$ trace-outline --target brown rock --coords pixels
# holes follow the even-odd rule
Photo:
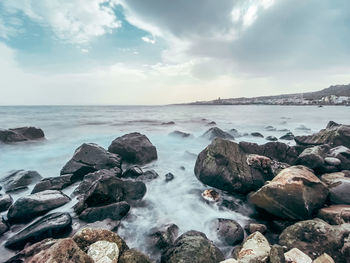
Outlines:
[[[345,223],[350,223],[350,205],[331,205],[331,206],[320,209],[318,213],[318,217],[326,221],[330,224],[335,225],[339,225]]]
[[[327,254],[325,253],[323,254],[313,261],[313,263],[335,263],[334,260]]]

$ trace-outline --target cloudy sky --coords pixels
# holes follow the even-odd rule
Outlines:
[[[0,104],[162,104],[245,96],[265,95],[319,90],[333,84],[346,84],[350,82],[350,0],[344,0],[141,0],[0,0]]]

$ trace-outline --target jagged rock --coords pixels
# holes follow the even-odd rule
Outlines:
[[[350,188],[350,171],[343,171],[341,172],[326,174],[321,176],[321,180],[327,184],[328,185],[329,193],[329,198],[332,204],[349,204],[350,206],[350,194],[349,196]]]
[[[167,173],[165,176],[165,181],[168,182],[173,180],[175,176],[171,173]]]
[[[270,251],[270,247],[269,243],[265,237],[259,232],[255,232],[249,236],[248,237],[244,242],[242,248],[239,253],[237,258],[239,263],[247,263],[258,262],[262,263],[264,262],[268,262]]]
[[[157,153],[156,148],[149,140],[145,135],[136,132],[124,135],[115,139],[109,147],[107,151],[118,154],[127,162],[130,163],[141,164],[145,164],[155,160],[157,160]]]
[[[25,141],[36,140],[44,138],[44,133],[41,128],[29,127],[19,127],[21,128],[7,129],[9,130],[0,129],[0,142],[7,143],[21,142]]]
[[[297,160],[297,164],[303,165],[313,169],[322,167],[324,164],[325,153],[331,148],[327,145],[319,145],[321,146],[316,146],[308,148],[305,149],[299,156]]]
[[[0,212],[2,212],[8,210],[8,208],[12,205],[13,201],[12,197],[10,195],[6,194],[4,195],[0,195]]]
[[[118,262],[119,263],[152,263],[152,261],[145,255],[135,249],[129,249],[122,254]]]
[[[337,159],[341,162],[340,167],[343,170],[350,170],[350,149],[344,146],[340,146],[333,148],[328,152],[328,156],[333,157]]]
[[[118,263],[119,251],[117,244],[115,243],[110,242],[106,241],[97,241],[89,246],[89,248],[87,254],[93,259],[95,263]]]
[[[251,136],[256,137],[264,138],[264,137],[261,133],[257,132],[254,132],[250,134]]]
[[[22,189],[26,189],[29,184],[35,183],[41,180],[41,176],[38,172],[34,171],[16,170],[17,171],[12,171],[8,173],[5,177],[0,180],[0,182],[3,186],[5,191],[7,192],[16,191]]]
[[[250,201],[259,207],[279,217],[293,220],[296,219],[303,219],[310,218],[314,211],[322,207],[326,200],[328,193],[328,191],[324,184],[315,176],[311,170],[303,166],[293,166],[282,170],[272,181],[265,185],[255,193],[250,196]]]
[[[287,263],[289,262],[294,263],[312,263],[312,259],[307,255],[298,249],[297,248],[293,248],[284,254],[285,255],[285,259]]]
[[[74,174],[69,174],[65,175],[62,175],[57,177],[53,177],[45,178],[43,179],[34,186],[34,188],[31,193],[33,194],[39,192],[47,190],[61,190],[67,187],[73,183],[72,179],[73,175]]]
[[[270,253],[269,257],[270,263],[285,263],[285,261],[284,250],[282,246],[276,244],[272,246],[271,247]]]
[[[136,178],[142,175],[143,173],[142,169],[138,166],[133,166],[129,167],[123,172],[122,177],[125,178]]]
[[[184,132],[176,130],[177,131],[174,131],[168,134],[171,136],[179,137],[183,138],[187,138],[191,137],[191,134],[189,133]]]
[[[8,220],[12,223],[27,222],[38,216],[43,214],[53,209],[61,206],[69,202],[71,199],[60,191],[52,190],[47,190],[17,199],[15,203],[10,207],[7,214]]]
[[[89,173],[104,169],[119,168],[121,167],[121,159],[119,155],[108,152],[102,147],[92,143],[85,143],[76,149],[76,150],[71,160],[68,161],[61,171],[61,175],[66,174],[73,174],[72,181],[82,180],[83,176]],[[121,170],[115,172],[117,173],[121,173]]]
[[[287,133],[279,138],[279,139],[286,140],[294,140],[294,134],[291,132],[289,132]]]
[[[350,205],[331,205],[331,206],[320,209],[318,213],[318,217],[326,221],[330,224],[335,225],[339,225],[345,223],[350,223]]]
[[[313,259],[325,253],[329,254],[337,262],[346,262],[346,256],[344,253],[344,247],[345,245],[344,238],[350,234],[350,225],[346,224],[333,226],[320,219],[314,219],[312,220],[300,221],[291,226],[287,227],[282,233],[279,240],[280,245],[285,246],[289,249],[298,248]]]
[[[207,239],[206,235],[200,232],[194,231],[189,231],[180,236],[175,242],[174,245],[170,248],[162,255],[161,260],[162,263],[185,263],[189,262],[194,263],[215,263],[225,260],[224,256],[220,250],[209,240]]]
[[[103,220],[108,218],[114,220],[120,220],[125,216],[126,216],[130,209],[130,205],[126,202],[124,201],[122,202],[113,203],[111,204],[102,206],[94,207],[89,207],[82,212],[79,216],[79,220],[80,219],[87,222],[94,222]]]
[[[49,237],[57,237],[61,236],[70,230],[72,222],[71,216],[67,213],[53,213],[45,216],[37,220],[10,238],[6,241],[5,246],[6,247],[13,249],[23,248],[28,242],[32,243],[37,242]]]
[[[313,263],[335,263],[334,260],[327,254],[325,253],[323,254],[313,261]]]
[[[249,233],[253,233],[257,231],[258,231],[263,234],[267,231],[267,229],[266,225],[262,224],[255,223],[251,223],[250,225],[249,223],[248,230],[249,228]]]
[[[233,220],[229,219],[226,219],[220,218],[215,220],[215,226],[218,237],[225,245],[228,245],[233,246],[242,242],[244,238],[244,231],[240,224]]]
[[[226,139],[230,139],[232,140],[235,138],[232,135],[224,131],[217,127],[213,127],[206,131],[202,136],[203,137],[208,138],[206,139],[212,140],[216,138]]]
[[[150,234],[149,233],[150,240],[149,242],[151,247],[163,251],[171,247],[174,243],[178,235],[178,233],[179,229],[177,225],[173,224],[169,224],[162,226],[159,228],[155,228],[151,229]]]

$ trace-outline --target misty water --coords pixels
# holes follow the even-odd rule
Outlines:
[[[227,131],[235,128],[241,133],[261,132],[265,137],[270,135],[280,137],[289,130],[296,135],[310,134],[324,128],[329,120],[350,124],[350,107],[338,106],[327,106],[320,108],[316,106],[60,106],[17,107],[0,107],[0,128],[11,128],[23,126],[35,126],[43,129],[47,138],[44,141],[11,145],[0,145],[0,177],[6,175],[8,171],[16,169],[36,170],[44,177],[59,176],[60,170],[72,156],[75,149],[85,142],[93,142],[107,148],[116,137],[135,131],[145,134],[156,147],[158,152],[158,160],[143,167],[144,170],[153,169],[160,175],[157,179],[146,183],[147,191],[142,205],[132,208],[127,217],[123,219],[118,231],[130,247],[135,247],[148,254],[144,238],[151,228],[169,223],[178,224],[181,233],[192,229],[201,231],[220,246],[210,223],[214,218],[228,218],[236,220],[243,225],[249,219],[250,209],[243,204],[236,212],[204,202],[200,193],[208,188],[197,180],[193,172],[197,154],[209,144],[209,140],[200,136],[211,127],[208,123],[215,120],[217,127]],[[168,135],[175,129],[193,134],[190,138],[181,138]],[[266,143],[266,139],[247,136],[236,138],[236,141],[246,141]],[[73,201],[55,211],[67,210],[72,212]],[[176,176],[172,181],[166,183],[164,175],[170,172]],[[30,193],[33,187],[32,185],[29,190],[13,195],[14,199]],[[274,126],[277,131],[266,131],[265,126]],[[63,191],[69,195],[74,189],[75,185]],[[176,125],[161,125],[171,121]],[[291,140],[282,142],[292,144]]]

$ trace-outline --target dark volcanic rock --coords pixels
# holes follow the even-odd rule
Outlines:
[[[155,248],[161,250],[165,250],[171,247],[174,243],[176,238],[177,238],[179,229],[177,225],[173,224],[167,224],[169,225],[165,225],[158,228],[151,229],[150,232],[149,236],[150,240],[149,243],[150,247]]]
[[[202,137],[209,138],[207,139],[212,140],[216,138],[229,139],[233,140],[235,138],[232,135],[216,127],[213,127],[206,131],[202,136]]]
[[[243,229],[236,221],[228,219],[218,218],[220,219],[215,220],[216,229],[218,237],[225,245],[233,246],[242,242],[244,238],[244,231]]]
[[[8,218],[11,223],[22,222],[27,222],[38,216],[43,214],[53,209],[63,205],[69,202],[70,198],[61,192],[54,190],[47,190],[38,193],[23,197],[19,198],[9,209],[7,214]]]
[[[256,137],[264,138],[264,137],[261,133],[257,132],[254,132],[250,134],[251,136]]]
[[[292,220],[297,219],[306,219],[311,217],[314,211],[322,207],[326,200],[328,194],[328,190],[324,184],[315,176],[311,170],[303,166],[293,166],[285,169],[276,176],[272,181],[265,185],[255,193],[250,196],[250,201],[259,207],[267,211],[276,216]]]
[[[36,140],[44,138],[44,133],[40,128],[30,127],[20,127],[22,128],[17,128],[5,130],[0,130],[0,142],[7,143],[20,142],[25,141]]]
[[[119,257],[118,263],[152,263],[151,259],[150,259],[145,255],[135,249],[130,249],[126,251]]]
[[[22,189],[26,189],[28,185],[38,182],[42,178],[38,172],[34,171],[16,170],[17,171],[12,171],[7,175],[3,178],[0,181],[1,182],[3,186],[5,191],[8,192],[14,191]]]
[[[168,134],[171,136],[175,136],[183,138],[187,138],[191,136],[191,134],[189,133],[184,132],[176,130],[177,131],[174,131]]]
[[[74,175],[72,179],[73,181],[82,180],[83,176],[91,172],[103,169],[120,168],[121,166],[121,159],[119,155],[108,152],[103,148],[95,144],[91,143],[88,144],[84,143],[78,148],[76,150],[73,156],[61,170],[61,175],[66,174],[72,174]]]
[[[350,171],[345,171],[341,172],[333,173],[323,175],[321,176],[321,180],[327,184],[329,191],[329,198],[331,203],[336,204],[350,204]]]
[[[265,138],[267,139],[265,140],[273,141],[277,141],[278,139],[274,136],[269,136]]]
[[[40,241],[48,237],[57,237],[62,236],[65,232],[70,230],[72,222],[71,216],[67,213],[53,213],[45,216],[37,220],[28,226],[24,229],[13,236],[6,241],[5,246],[9,248],[14,249],[23,248],[26,243],[30,242],[32,243]]]
[[[269,175],[265,173],[266,164],[265,161],[269,158],[263,157],[250,158],[251,161],[250,166],[247,161],[249,156],[245,154],[241,148],[237,143],[230,141],[217,138],[199,154],[194,169],[196,177],[202,182],[210,186],[233,193],[237,192],[242,193],[246,193],[250,191],[255,190],[262,186]]]
[[[145,135],[136,132],[124,135],[115,139],[109,147],[107,151],[118,154],[127,162],[130,163],[142,164],[146,164],[152,161],[157,160],[157,153],[156,148],[149,140]]]
[[[8,208],[12,205],[13,201],[12,197],[10,195],[6,194],[4,195],[0,195],[0,212],[2,212],[8,210]]]
[[[56,177],[45,178],[41,180],[41,181],[37,183],[31,193],[33,194],[39,192],[46,190],[61,190],[67,187],[73,183],[72,179],[73,175],[74,174],[66,174],[68,175],[63,175]]]
[[[294,134],[291,132],[289,132],[287,133],[279,138],[279,139],[286,140],[294,140]]]
[[[162,255],[161,260],[162,263],[189,263],[187,262],[196,263],[217,263],[224,260],[225,258],[223,254],[203,233],[195,231],[189,231],[180,236],[175,242],[174,245],[170,248]]]

